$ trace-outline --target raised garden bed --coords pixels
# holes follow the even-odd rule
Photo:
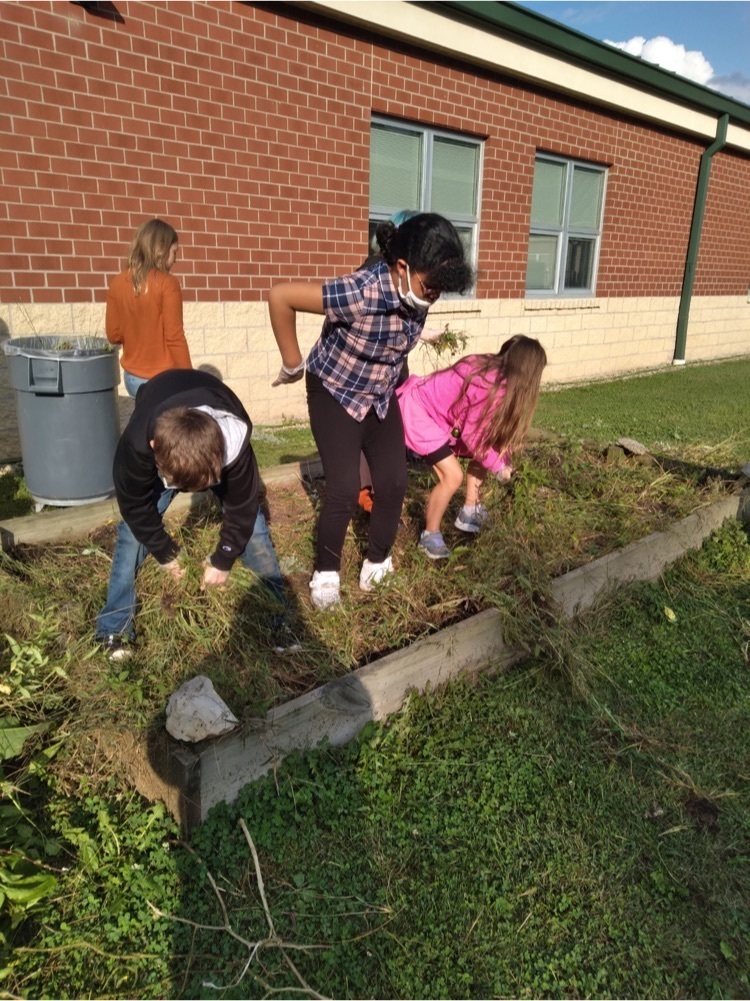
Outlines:
[[[413,547],[427,480],[416,472],[397,546],[402,582],[374,600],[350,587],[343,614],[332,619],[310,611],[306,593],[316,501],[324,488],[316,462],[264,471],[275,540],[307,629],[303,656],[275,662],[259,652],[258,635],[247,621],[247,577],[240,574],[224,596],[161,595],[162,581],[150,581],[144,566],[145,645],[140,666],[115,678],[102,674],[105,696],[114,694],[97,718],[109,718],[89,739],[97,757],[109,758],[118,771],[126,769],[141,793],[165,800],[187,829],[202,819],[214,803],[234,797],[242,786],[276,765],[290,749],[350,740],[369,719],[380,719],[398,709],[408,689],[434,686],[463,671],[504,668],[528,648],[536,615],[569,616],[584,608],[613,583],[657,576],[666,564],[697,545],[727,517],[744,517],[745,506],[734,477],[723,481],[696,472],[691,481],[600,448],[586,454],[588,498],[570,469],[578,453],[540,444],[532,449],[513,491],[498,491],[492,502],[499,529],[464,547],[456,532],[454,557],[444,566],[425,566]],[[195,673],[208,673],[243,723],[235,734],[199,747],[182,746],[166,738],[159,717],[170,690]],[[92,532],[82,508],[12,520],[2,526],[3,540],[30,568],[37,560],[69,559],[72,538]],[[97,603],[96,584],[82,572],[95,594],[81,593],[86,605],[70,610],[71,634],[84,648],[83,625]],[[84,549],[104,581],[111,528],[94,533],[95,544]],[[345,576],[354,576],[360,555],[357,525],[345,553]],[[117,510],[108,502],[87,513],[93,521],[115,523]],[[637,504],[608,491],[630,479]],[[196,498],[184,497],[175,508],[178,515],[195,514]],[[132,689],[147,712],[132,723]],[[569,534],[560,546],[550,541],[562,522]],[[87,656],[79,666],[89,682],[93,663]],[[168,638],[148,632],[166,619]],[[620,548],[617,541],[639,533],[646,537]],[[117,700],[124,692],[128,705],[118,713]],[[211,520],[197,532],[216,531]],[[90,692],[83,692],[83,702],[95,703]]]

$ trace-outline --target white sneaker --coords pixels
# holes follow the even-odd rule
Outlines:
[[[365,559],[362,566],[360,575],[359,586],[362,591],[369,592],[374,590],[375,586],[379,585],[385,582],[385,578],[394,573],[394,570],[391,558],[389,557],[381,563],[375,563]]]
[[[315,571],[309,584],[312,604],[319,609],[327,609],[340,604],[340,574],[335,571]]]

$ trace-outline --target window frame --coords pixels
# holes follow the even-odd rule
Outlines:
[[[562,164],[566,169],[565,176],[562,220],[560,225],[544,225],[529,223],[529,241],[527,245],[527,270],[524,282],[528,282],[528,263],[532,236],[553,236],[557,238],[554,285],[553,289],[531,289],[525,286],[525,297],[532,299],[569,299],[594,297],[596,292],[609,168],[605,165],[553,154],[537,152],[534,161],[534,178],[536,178],[536,167],[539,162]],[[594,229],[570,226],[569,220],[572,202],[573,181],[576,167],[602,174],[601,199],[599,209],[598,226]],[[565,289],[564,284],[570,239],[594,240],[594,249],[590,283],[587,287]],[[531,203],[529,213],[531,217]]]
[[[422,212],[431,212],[433,147],[435,138],[464,143],[475,147],[477,151],[475,186],[475,214],[440,212],[443,216],[453,223],[459,231],[469,230],[470,251],[469,262],[476,273],[477,262],[483,176],[485,139],[481,137],[431,126],[420,123],[373,114],[370,123],[370,141],[372,146],[372,135],[373,125],[409,133],[417,133],[421,136],[420,193],[420,204],[415,210]],[[375,205],[369,201],[368,234],[372,222],[378,223],[388,219],[396,212],[409,207],[402,205],[389,206]],[[464,296],[443,296],[447,298],[471,298],[476,294],[473,286]]]

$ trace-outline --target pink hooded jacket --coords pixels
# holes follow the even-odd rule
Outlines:
[[[487,384],[483,378],[477,378],[470,384],[461,404],[461,410],[455,417],[451,417],[451,410],[461,391],[465,378],[471,367],[471,359],[463,359],[455,367],[424,377],[410,376],[396,392],[403,419],[407,447],[419,455],[428,455],[448,443],[452,446],[456,455],[475,458],[490,472],[495,474],[510,465],[509,452],[501,454],[491,448],[481,460],[476,454],[481,428],[478,419],[487,394]],[[502,399],[504,392],[501,388],[497,398],[499,403]],[[458,430],[458,436],[454,435],[454,430]]]

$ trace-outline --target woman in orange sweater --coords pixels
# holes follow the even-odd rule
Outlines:
[[[109,343],[122,345],[121,365],[124,373],[124,384],[130,396],[134,398],[139,387],[160,372],[170,369],[191,369],[192,364],[183,326],[182,299],[179,282],[170,272],[178,256],[178,235],[171,226],[159,219],[153,219],[138,227],[130,249],[127,268],[113,279],[109,289],[106,311],[106,335]]]

